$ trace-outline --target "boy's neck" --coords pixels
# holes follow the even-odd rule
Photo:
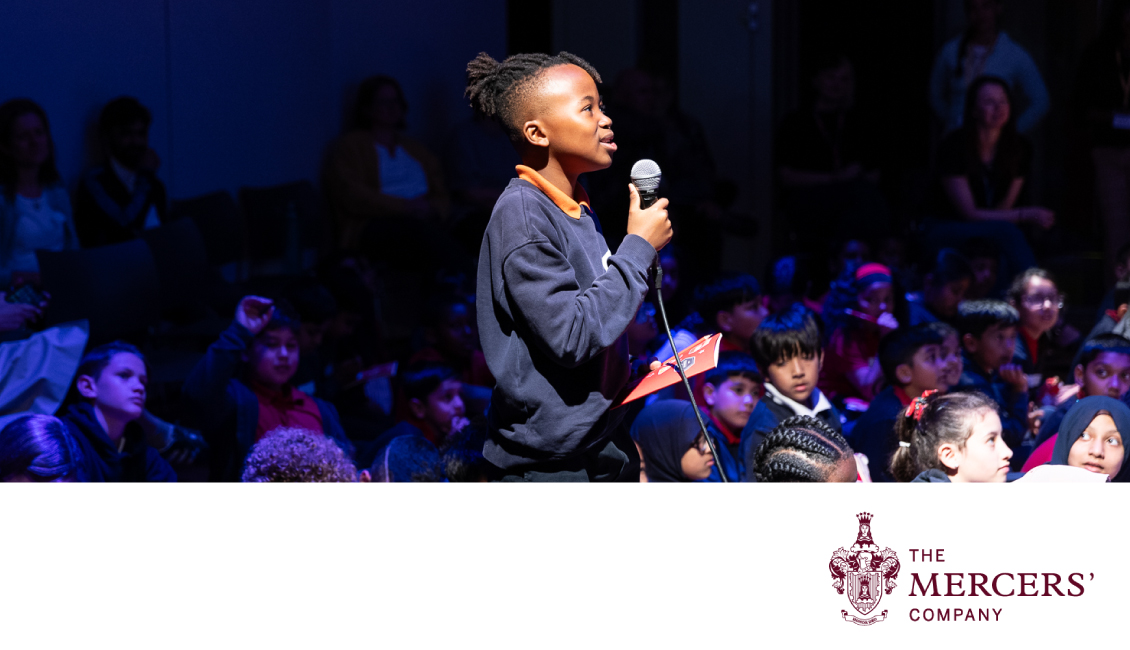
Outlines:
[[[565,171],[560,162],[546,151],[539,150],[524,156],[523,164],[532,169],[548,182],[571,198],[575,196],[576,185],[579,174],[571,174]]]
[[[99,405],[95,404],[93,409],[96,420],[106,433],[113,444],[120,449],[124,430],[131,420],[129,419],[118,417],[111,411],[105,411]]]

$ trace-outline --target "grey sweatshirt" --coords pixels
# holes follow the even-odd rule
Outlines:
[[[513,179],[495,205],[480,251],[477,281],[477,317],[483,351],[490,370],[497,381],[488,411],[489,434],[483,456],[502,469],[536,468],[539,463],[567,459],[600,447],[622,418],[622,410],[609,411],[609,406],[630,377],[629,355],[625,332],[647,293],[647,271],[657,252],[639,235],[626,235],[614,256],[610,253],[594,214],[537,176],[519,168],[525,179]]]

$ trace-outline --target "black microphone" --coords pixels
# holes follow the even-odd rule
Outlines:
[[[658,200],[658,189],[662,175],[660,168],[654,161],[647,159],[641,159],[634,164],[630,173],[631,182],[636,187],[640,197],[640,209],[647,209]]]

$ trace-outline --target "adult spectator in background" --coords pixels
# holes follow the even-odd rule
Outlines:
[[[338,221],[339,243],[346,252],[362,249],[367,230],[377,224],[388,242],[390,221],[400,221],[414,237],[425,237],[429,226],[441,222],[447,215],[449,201],[439,161],[425,146],[404,134],[408,105],[399,83],[391,77],[380,75],[365,79],[358,87],[352,129],[331,145],[324,173],[324,182]]]
[[[1036,126],[1048,111],[1049,103],[1048,93],[1039,70],[1029,54],[999,28],[1004,8],[1002,0],[964,0],[968,26],[963,33],[943,45],[935,60],[930,83],[930,99],[932,108],[948,132],[956,129],[968,122],[968,116],[963,109],[967,102],[967,94],[978,77],[988,75],[1000,78],[1013,90],[1018,90],[1027,102],[1027,106],[1017,119],[1017,130],[1026,134]]]
[[[1054,224],[1054,212],[1040,206],[1023,206],[1021,195],[1031,168],[1031,144],[1017,132],[1011,93],[1006,82],[998,77],[980,77],[970,84],[965,107],[965,121],[961,128],[948,134],[939,144],[936,165],[941,194],[937,210],[944,221],[932,223],[927,237],[934,246],[955,246],[972,237],[986,237],[999,243],[1003,259],[998,278],[1008,282],[1019,273],[1035,265],[1034,254],[1018,224],[1030,224],[1045,230]]]
[[[1092,152],[1099,209],[1104,227],[1104,250],[1108,277],[1118,261],[1118,250],[1130,242],[1130,0],[1112,1],[1099,37],[1083,52],[1078,69],[1074,93],[1074,110],[1076,122],[1085,129]]]
[[[79,242],[72,219],[71,205],[67,191],[56,168],[53,142],[46,113],[40,106],[28,99],[13,99],[0,106],[0,291],[14,284],[39,284],[39,270],[35,250],[61,250],[78,247]]]
[[[157,227],[167,218],[167,198],[165,186],[155,175],[160,162],[147,140],[152,118],[150,111],[133,97],[119,97],[106,104],[99,117],[98,130],[106,157],[104,164],[87,171],[75,193],[75,223],[80,241],[85,248],[127,241],[136,237],[143,231]]]
[[[787,116],[779,127],[776,142],[776,164],[786,212],[797,220],[793,223],[809,251],[821,253],[829,238],[852,239],[879,235],[887,230],[887,208],[878,188],[879,179],[876,135],[866,118],[855,106],[854,66],[843,54],[833,53],[817,59],[812,86],[814,96],[811,104]]]

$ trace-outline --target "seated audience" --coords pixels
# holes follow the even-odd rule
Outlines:
[[[327,399],[335,398],[337,387],[331,379],[335,373],[332,351],[328,349],[326,334],[337,316],[337,305],[331,293],[316,280],[304,278],[292,284],[285,293],[286,301],[293,307],[300,324],[298,339],[299,359],[298,368],[292,382],[298,389],[308,394]]]
[[[370,469],[373,482],[446,482],[444,475],[444,464],[436,447],[421,435],[413,433],[390,437],[378,450]]]
[[[83,247],[101,246],[135,239],[142,231],[158,227],[167,218],[167,199],[165,186],[155,174],[160,161],[149,146],[148,137],[152,116],[148,109],[133,97],[118,97],[104,107],[99,118],[98,129],[106,157],[103,164],[88,171],[81,180],[75,195],[75,225]]]
[[[1002,434],[1002,426],[995,401],[980,392],[943,394],[933,393],[917,398],[900,417],[896,426],[899,448],[891,459],[890,473],[899,482],[955,483],[1006,482],[1012,453]]]
[[[479,340],[473,305],[460,296],[451,294],[432,297],[425,312],[424,325],[422,332],[422,347],[409,359],[409,363],[431,362],[445,365],[455,370],[460,382],[469,385],[490,388],[495,382],[486,363]]]
[[[447,177],[450,181],[455,237],[470,254],[477,254],[490,216],[496,201],[515,174],[515,167],[521,162],[504,129],[494,120],[479,112],[475,112],[470,120],[456,126],[450,138],[445,157]]]
[[[889,471],[891,458],[899,445],[894,430],[899,417],[916,397],[927,391],[944,390],[941,380],[942,372],[941,333],[927,324],[916,327],[897,330],[885,336],[879,344],[879,359],[887,385],[871,402],[867,410],[854,425],[850,436],[853,447],[869,459],[871,479],[875,482],[890,482],[894,480]]]
[[[421,435],[435,446],[441,446],[449,435],[460,430],[470,422],[465,416],[465,406],[461,395],[462,383],[450,367],[437,363],[423,362],[408,366],[400,375],[401,398],[404,404],[402,421],[393,429]]]
[[[382,75],[365,79],[358,87],[352,129],[331,145],[324,172],[324,182],[338,221],[339,246],[347,252],[360,250],[367,230],[382,230],[387,238],[390,219],[408,220],[420,226],[408,231],[415,236],[426,232],[425,224],[438,222],[446,216],[449,198],[443,182],[440,164],[424,145],[404,135],[408,106],[402,89],[395,79]]]
[[[1105,396],[1121,400],[1130,390],[1130,340],[1114,334],[1104,334],[1089,340],[1083,344],[1073,369],[1074,380],[1078,388],[1076,397],[1068,399],[1053,412],[1043,418],[1034,450],[1025,464],[1023,471],[1048,462],[1054,448],[1054,439],[1070,409],[1080,400],[1092,396]]]
[[[745,353],[734,351],[721,352],[717,366],[704,374],[703,400],[708,417],[708,430],[717,442],[726,446],[731,456],[737,460],[739,473],[742,460],[740,449],[741,435],[758,403],[764,381],[753,358]],[[735,482],[740,480],[740,474],[728,478]]]
[[[280,309],[270,299],[246,295],[237,306],[234,321],[210,347],[185,380],[182,390],[182,398],[187,416],[203,433],[210,447],[211,481],[237,481],[250,448],[268,432],[280,427],[301,428],[328,436],[348,452],[351,448],[342,429],[336,409],[331,404],[301,392],[291,383],[300,362],[299,346],[300,324],[285,308]]]
[[[82,453],[68,429],[67,425],[54,416],[33,414],[19,417],[0,429],[0,482],[71,482],[84,480],[82,469]]]
[[[483,450],[487,435],[487,428],[485,418],[481,417],[448,436],[441,450],[444,473],[450,482],[489,482],[493,465],[484,459]]]
[[[1011,93],[1006,83],[996,77],[980,77],[971,84],[967,97],[964,126],[946,136],[938,146],[936,166],[940,181],[939,215],[945,220],[928,227],[927,238],[937,246],[958,246],[970,237],[983,237],[995,240],[1001,247],[1003,266],[999,277],[1010,278],[1035,265],[1035,257],[1018,224],[1030,224],[1045,230],[1054,224],[1054,213],[1044,207],[1023,205],[1022,191],[1031,172],[1031,144],[1016,132]]]
[[[968,239],[961,245],[960,250],[972,267],[973,277],[964,297],[968,301],[1003,297],[1003,288],[998,288],[1001,265],[1001,258],[999,246],[991,239],[983,237],[973,237]]]
[[[39,250],[56,251],[77,248],[79,244],[73,220],[69,195],[56,167],[54,145],[45,111],[30,99],[14,99],[0,105],[0,291],[17,284],[39,285],[39,266],[35,252]],[[15,314],[8,317],[22,316],[25,321],[29,313]]]
[[[765,317],[767,312],[762,302],[760,284],[752,275],[729,273],[697,288],[694,297],[695,312],[673,329],[672,334],[676,345],[680,351],[688,347],[701,337],[709,334],[722,333],[721,350],[749,352],[750,338]],[[668,342],[657,351],[656,357],[661,360],[671,358],[674,354]]]
[[[850,264],[833,286],[825,302],[824,319],[831,329],[820,378],[820,388],[837,404],[841,405],[850,397],[869,403],[881,388],[882,374],[878,356],[879,341],[884,334],[897,328],[899,322],[893,317],[894,303],[893,281],[888,267],[873,263],[857,266]]]
[[[1122,432],[1130,432],[1130,409],[1122,401],[1106,396],[1092,396],[1083,399],[1073,406],[1064,419],[1055,443],[1050,464],[1079,467],[1095,473],[1108,475],[1108,481],[1121,482],[1130,482],[1130,463],[1126,463]]]
[[[1018,449],[1027,437],[1029,429],[1028,383],[1022,369],[1011,363],[1016,345],[1016,327],[1020,319],[1016,309],[1001,301],[983,300],[962,302],[958,310],[957,327],[961,335],[964,357],[964,370],[955,391],[978,391],[998,404],[1004,439],[1010,448]],[[1017,458],[1018,468],[1028,454],[1022,451],[1024,458]]]
[[[938,388],[941,392],[947,392],[959,383],[964,367],[964,361],[962,348],[958,332],[953,326],[939,321],[926,324],[927,328],[937,332],[942,341],[939,347],[938,367],[939,365]]]
[[[822,310],[822,305],[808,298],[813,285],[807,262],[804,258],[793,255],[786,255],[772,261],[767,273],[766,305],[770,314],[782,311],[795,303],[800,302],[817,313]]]
[[[360,476],[350,459],[334,441],[319,432],[298,428],[280,427],[267,433],[253,445],[245,460],[241,481],[245,483],[284,482],[318,483],[327,482],[369,482],[368,472],[362,472]]]
[[[754,461],[753,471],[758,482],[856,482],[859,477],[859,469],[851,447],[839,432],[820,419],[804,415],[797,415],[786,419],[768,435],[758,449]]]
[[[974,278],[973,267],[957,250],[947,248],[940,251],[936,257],[933,266],[925,276],[922,293],[908,295],[908,308],[909,314],[908,325],[912,326],[935,321],[952,321],[957,312],[957,306],[962,301]]]
[[[680,400],[661,400],[645,407],[632,424],[630,434],[639,446],[648,482],[680,482],[709,481],[716,472],[715,465],[719,460],[724,465],[723,469],[731,480],[737,473],[737,464],[729,453],[721,440],[714,439],[714,446],[721,458],[716,459],[698,423],[692,403]]]
[[[1027,376],[1029,390],[1041,388],[1045,371],[1047,356],[1057,343],[1052,340],[1052,332],[1059,319],[1064,300],[1047,271],[1037,268],[1026,270],[1015,279],[1007,294],[1009,304],[1013,306],[1019,314],[1018,339],[1012,362],[1020,367]]]
[[[148,369],[144,358],[137,348],[130,344],[119,341],[94,348],[84,356],[77,369],[75,384],[79,399],[68,408],[61,418],[81,449],[84,480],[94,482],[175,482],[178,476],[157,450],[146,443],[146,434],[138,420],[143,417],[147,393]]]
[[[1101,316],[1086,338],[1088,340],[1100,335],[1111,333],[1124,317],[1130,307],[1130,281],[1121,281],[1115,284],[1112,296],[1112,308],[1104,310]]]
[[[754,456],[764,437],[783,421],[795,415],[815,416],[836,431],[842,431],[841,415],[816,385],[823,362],[822,334],[815,315],[801,304],[794,304],[785,311],[768,316],[754,333],[751,342],[753,356],[765,380],[765,392],[752,413],[741,435],[740,455],[744,463],[746,481],[756,480],[754,472]]]

